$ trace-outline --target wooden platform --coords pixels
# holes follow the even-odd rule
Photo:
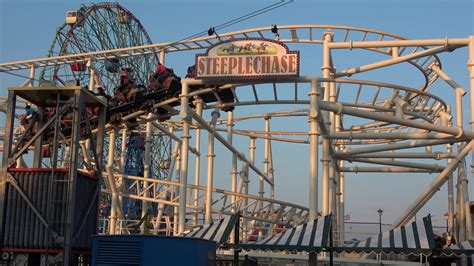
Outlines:
[[[100,98],[95,96],[92,92],[86,89],[82,88],[78,86],[72,86],[58,87],[49,86],[45,87],[11,87],[7,90],[14,92],[18,96],[24,99],[37,106],[42,107],[56,107],[57,97],[59,92],[60,101],[66,101],[72,98],[75,92],[79,90],[81,91],[85,104],[88,107],[102,106],[106,107],[107,105],[106,101]]]

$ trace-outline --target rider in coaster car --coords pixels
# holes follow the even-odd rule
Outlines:
[[[111,101],[112,101],[112,97],[108,95],[102,86],[99,86],[97,89],[97,93],[94,93],[96,97],[105,101],[107,106],[108,106]],[[89,110],[90,114],[91,117],[98,116],[100,113],[100,107],[94,107]]]
[[[180,80],[181,80],[176,74],[175,76],[173,69],[168,68],[163,65],[159,62],[158,65],[154,74],[151,79],[150,84],[151,82],[151,87],[154,87],[156,89],[162,89],[166,91],[171,95],[177,92],[179,93],[181,90],[181,84]]]
[[[133,101],[134,99],[135,94],[139,91],[139,87],[136,85],[132,70],[128,68],[124,68],[121,73],[120,76],[120,84],[119,86],[115,88],[115,93],[116,99],[120,105],[121,104],[128,103]]]
[[[185,78],[195,78],[196,76],[196,66],[194,65],[190,66],[187,69],[187,74]]]

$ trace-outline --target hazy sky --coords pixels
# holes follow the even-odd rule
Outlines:
[[[437,0],[421,1],[378,1],[374,0],[352,1],[302,1],[296,0],[291,4],[225,29],[221,33],[237,30],[277,25],[310,24],[345,25],[380,30],[413,39],[450,38],[464,38],[473,34],[474,16],[473,1],[441,1]],[[277,1],[120,1],[122,5],[131,11],[141,22],[154,42],[175,41],[223,23]],[[0,62],[45,57],[53,39],[56,28],[64,23],[66,11],[77,9],[82,1],[46,1],[0,0]],[[346,180],[346,212],[351,214],[353,221],[378,221],[377,208],[384,208],[384,222],[392,223],[400,214],[437,175],[433,175],[357,174],[348,174]],[[277,143],[273,145],[277,188],[275,193],[279,199],[307,205],[308,151],[306,146],[296,144]],[[415,87],[421,85],[419,75],[405,65],[387,70],[352,77],[356,79],[364,78],[401,84]],[[468,75],[466,67],[467,53],[466,48],[440,55],[444,70],[469,91]],[[312,45],[289,45],[290,49],[301,50],[301,71],[303,75],[321,75],[320,71],[322,60],[320,47]],[[338,70],[379,60],[383,57],[368,57],[369,53],[338,51],[334,55],[334,64]],[[444,224],[443,214],[447,209],[445,187],[422,209],[422,214],[431,213],[436,224]],[[217,149],[220,154],[217,159],[216,182],[221,187],[229,187],[230,155],[218,145]],[[177,73],[184,76],[186,68],[194,62],[194,53],[174,54],[167,56],[167,65],[174,68]],[[272,119],[272,129],[305,131],[309,128],[305,117],[291,120]],[[298,106],[265,106],[237,109],[235,115],[299,108]],[[440,96],[449,104],[453,104],[453,94],[450,88],[438,81],[431,91]],[[0,73],[0,95],[6,95],[6,87],[19,85],[22,80]],[[263,130],[263,119],[245,124],[236,124],[237,128],[250,127]],[[235,137],[235,142],[246,153],[248,148],[248,138]],[[258,141],[257,154],[258,162],[263,170],[263,141]],[[465,98],[465,121],[467,126],[469,94]],[[253,176],[252,182],[255,193],[257,185]],[[206,140],[207,136],[203,135],[202,139]],[[189,180],[195,179],[191,174]]]

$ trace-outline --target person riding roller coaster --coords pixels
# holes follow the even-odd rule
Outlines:
[[[132,70],[128,68],[123,68],[120,77],[120,83],[114,90],[114,97],[109,102],[108,117],[113,121],[118,121],[123,116],[134,112],[138,110],[147,110],[155,104],[162,101],[178,96],[181,91],[181,78],[174,74],[174,70],[167,68],[162,64],[158,64],[156,70],[152,75],[146,87],[140,84],[137,84]],[[161,108],[157,108],[152,112],[156,112],[160,115],[164,115],[168,113],[168,111]],[[130,119],[131,124],[135,124],[134,119]],[[165,119],[169,118],[168,115]]]
[[[134,74],[131,69],[127,68],[123,68],[121,73],[120,76],[120,84],[114,90],[115,95],[115,99],[118,105],[131,102],[135,99],[135,95],[140,91],[140,86],[137,85],[135,79]]]
[[[141,94],[162,91],[166,92],[166,96],[174,96],[181,92],[181,88],[180,77],[174,74],[173,70],[159,63],[154,74],[151,77],[148,85],[145,89],[144,85],[137,84],[132,70],[128,68],[123,68],[120,77],[120,84],[114,90],[115,98],[114,100],[116,105],[120,105],[136,101],[137,96],[141,96]]]
[[[174,74],[173,69],[167,68],[159,62],[155,72],[151,77],[148,88],[149,91],[159,91],[163,90],[166,91],[168,96],[175,96],[181,92],[181,78]]]

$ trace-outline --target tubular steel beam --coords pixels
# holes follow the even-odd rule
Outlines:
[[[356,67],[344,70],[334,74],[335,77],[351,76],[351,75],[376,69],[396,64],[410,60],[414,59],[428,56],[440,53],[446,51],[448,51],[452,48],[443,46],[442,47],[438,47],[422,51],[417,53],[405,55],[406,56],[401,56],[386,60],[370,64]]]
[[[206,187],[205,210],[205,224],[209,224],[212,220],[212,195],[213,185],[214,163],[214,159],[215,155],[214,152],[214,139],[215,135],[210,131],[208,134],[208,140],[207,163],[207,170]],[[211,115],[212,117],[211,123],[211,127],[214,128],[216,124],[216,122],[220,115],[218,111],[214,110]]]
[[[256,172],[259,176],[263,177],[265,181],[271,185],[272,185],[272,182],[266,177],[264,173],[263,173],[253,164],[240,152],[234,147],[228,143],[226,139],[221,136],[218,132],[208,125],[206,121],[199,116],[193,111],[189,110],[190,111],[193,118],[202,126],[209,132],[212,132],[215,136],[215,138],[219,140],[222,144],[232,152],[236,154],[239,159],[244,162],[248,163],[250,168]]]
[[[434,164],[435,165],[409,162],[401,161],[390,160],[374,159],[367,159],[359,158],[357,159],[353,159],[350,161],[365,163],[372,164],[387,165],[403,167],[415,168],[420,169],[438,171],[444,168],[445,166]]]
[[[440,133],[432,133],[428,132],[424,133],[399,133],[393,132],[387,133],[382,131],[378,133],[366,133],[344,132],[340,132],[330,133],[328,137],[331,139],[348,139],[350,140],[355,139],[454,139],[452,134]]]
[[[350,161],[357,158],[406,158],[427,159],[431,159],[440,160],[448,158],[454,158],[457,154],[449,152],[445,153],[437,152],[432,153],[424,152],[408,152],[404,153],[398,152],[377,152],[373,153],[353,154],[346,154],[341,152],[335,156],[337,159],[341,159]]]
[[[231,165],[231,189],[233,192],[237,192],[237,157],[235,153],[232,154]],[[227,114],[228,114],[227,129],[227,140],[232,146],[233,142],[233,139],[234,113],[233,111],[228,111]],[[235,207],[236,199],[236,197],[232,196],[232,203]],[[237,211],[234,207],[233,212]]]
[[[441,187],[449,178],[450,174],[456,169],[458,165],[471,150],[474,145],[474,141],[471,141],[461,149],[455,159],[449,164],[448,164],[435,180],[430,184],[428,188],[423,191],[419,196],[402,214],[394,223],[393,226],[395,228],[404,225],[410,221],[413,217],[426,203]]]
[[[182,143],[182,139],[170,132],[163,126],[156,122],[152,122],[153,126],[157,128],[163,133],[168,136],[172,139],[180,144]],[[195,155],[200,156],[200,153],[198,149],[194,147],[190,146],[189,147],[189,151],[190,151],[195,154]]]
[[[321,101],[319,105],[321,109],[326,110],[340,114],[342,113],[344,114],[376,120],[389,122],[395,124],[434,131],[450,134],[457,138],[466,137],[470,139],[474,138],[474,132],[470,131],[465,131],[461,128],[453,128],[431,124],[431,123],[415,121],[411,120],[404,119],[379,113],[365,111],[359,110],[355,108],[344,106],[339,103],[333,103]]]
[[[181,100],[181,111],[180,115],[182,120],[183,125],[181,150],[181,160],[180,177],[179,198],[178,221],[178,233],[181,234],[185,230],[186,216],[187,191],[188,163],[189,140],[190,138],[190,125],[192,117],[189,114],[188,100],[188,96],[189,88],[187,83],[183,82],[182,85],[182,91],[180,96]]]
[[[147,122],[146,125],[146,130],[144,158],[144,171],[143,175],[145,178],[149,178],[151,173],[151,154],[152,130],[152,122]],[[147,220],[148,212],[148,203],[146,202],[142,202],[141,211],[141,219],[145,219],[145,220],[140,227],[141,232],[142,234],[146,234],[148,230],[148,224]],[[144,188],[148,187],[148,182],[144,182],[143,188],[144,186]],[[151,117],[153,113],[149,113],[147,117]]]
[[[339,170],[342,172],[365,173],[385,173],[383,172],[390,173],[430,173],[441,172],[441,169],[435,170],[428,170],[412,168],[404,167],[361,167],[356,166],[352,167],[344,167]]]
[[[322,137],[322,192],[322,214],[327,215],[331,212],[330,207],[330,201],[333,184],[330,183],[330,147],[330,141],[327,137],[328,133],[328,126],[331,126],[325,123],[330,123],[330,114],[326,109],[325,112],[322,112],[321,119],[319,119],[319,126]],[[322,97],[325,101],[330,101],[330,82],[326,79],[329,79],[332,71],[330,49],[328,45],[333,39],[334,33],[331,31],[327,31],[323,33],[323,56],[322,77],[327,80],[323,84],[324,89],[324,93]],[[320,107],[318,102],[318,108]]]
[[[382,41],[362,41],[356,42],[352,41],[346,42],[334,42],[328,45],[332,49],[342,49],[365,48],[372,48],[391,47],[430,46],[448,46],[452,48],[456,48],[468,45],[469,41],[465,38],[454,38],[450,39],[446,38],[447,39],[435,39],[413,40],[404,40]]]
[[[195,185],[199,186],[200,182],[200,178],[201,158],[200,154],[201,138],[201,131],[200,127],[197,127],[195,131],[196,140],[195,141],[196,156],[195,159]],[[196,111],[198,115],[202,116],[203,103],[203,99],[198,99],[194,101],[196,107]],[[194,206],[198,207],[199,203],[199,191],[196,191],[194,195]],[[193,216],[193,224],[197,224],[198,222],[198,212],[195,212]]]
[[[318,218],[318,137],[319,139],[318,122],[317,123],[318,115],[318,84],[316,80],[311,82],[311,90],[309,94],[310,102],[310,109],[308,113],[308,122],[310,126],[309,137],[310,144],[309,151],[309,201],[309,213],[308,220],[312,221]]]
[[[454,141],[446,140],[432,140],[430,141],[411,141],[399,143],[393,143],[377,145],[372,145],[372,147],[368,147],[353,149],[348,149],[343,152],[336,152],[336,157],[343,156],[350,156],[358,154],[362,154],[378,152],[391,151],[395,150],[415,148],[428,146],[432,146],[450,143],[454,143]],[[465,139],[460,139],[455,142],[461,142],[465,141]]]

